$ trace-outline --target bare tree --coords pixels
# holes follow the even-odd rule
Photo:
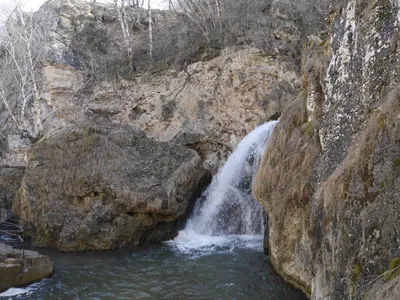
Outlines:
[[[118,19],[123,35],[124,40],[128,54],[130,61],[132,61],[132,49],[130,36],[130,32],[128,23],[128,19],[125,7],[125,0],[114,0],[114,4]]]
[[[204,37],[207,41],[209,43],[216,38],[216,33],[222,33],[221,22],[221,14],[219,6],[219,2],[216,0],[214,4],[211,4],[209,0],[177,0],[178,5],[180,9],[184,12],[186,16],[196,24],[203,34]]]
[[[150,63],[152,63],[153,57],[153,24],[151,10],[151,0],[148,0],[148,13],[149,31],[149,49]]]
[[[40,88],[38,84],[38,65],[44,58],[44,53],[40,48],[40,44],[42,39],[41,32],[41,25],[34,21],[32,14],[28,14],[23,12],[20,6],[17,6],[9,17],[4,27],[4,33],[0,42],[1,56],[0,74],[1,78],[0,83],[0,97],[3,104],[20,132],[25,134],[32,139],[36,139],[42,135],[43,131],[41,119],[40,98]]]

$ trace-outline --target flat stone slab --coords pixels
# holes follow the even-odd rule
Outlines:
[[[14,249],[13,247],[0,242],[0,292],[4,291],[11,287],[16,287],[28,284],[50,276],[53,271],[53,264],[47,256],[41,255],[35,251]]]

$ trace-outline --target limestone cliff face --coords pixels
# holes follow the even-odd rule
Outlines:
[[[397,259],[400,255],[399,235],[400,231],[400,168],[400,92],[398,88],[400,80],[400,50],[399,46],[400,3],[396,1],[360,1],[350,0],[335,9],[330,18],[331,28],[328,33],[309,38],[304,53],[302,74],[303,88],[297,99],[285,108],[281,120],[271,138],[256,179],[254,195],[268,209],[270,258],[277,271],[285,278],[305,291],[312,299],[373,298],[384,293],[380,289],[388,289],[382,282],[396,276],[388,270],[398,267]]]
[[[57,1],[47,2],[36,15],[47,20],[46,38],[43,47],[48,54],[48,60],[44,62],[40,73],[42,117],[45,136],[66,126],[87,120],[99,122],[112,122],[139,126],[148,136],[161,141],[169,141],[195,149],[200,154],[205,166],[214,173],[242,138],[259,124],[278,117],[286,103],[292,101],[300,85],[297,66],[286,55],[287,50],[278,48],[271,54],[249,47],[235,47],[224,50],[216,58],[204,57],[199,62],[189,63],[182,70],[163,66],[153,74],[137,72],[133,79],[125,78],[119,69],[111,79],[103,69],[126,68],[126,61],[112,61],[113,53],[124,51],[123,38],[118,38],[119,25],[112,7],[100,4],[92,6],[87,2],[77,0]],[[12,120],[5,127],[11,149],[0,164],[25,165],[24,153],[28,146],[9,130]],[[130,17],[139,21],[132,24],[133,46],[142,43],[145,22],[144,11],[129,11]],[[279,36],[279,43],[292,41],[297,43],[300,35],[294,26],[285,29],[280,29],[273,33]],[[175,20],[171,12],[156,11],[154,15],[156,27],[169,27]],[[90,66],[96,69],[88,70],[87,59],[82,57],[83,50],[101,60],[101,66]],[[148,61],[148,56],[135,55],[134,60]]]
[[[136,77],[135,81],[104,82],[93,87],[92,91],[74,93],[83,83],[83,78],[77,70],[61,64],[54,64],[44,67],[44,89],[43,100],[55,113],[44,124],[49,133],[56,128],[75,123],[79,120],[92,119],[103,122],[114,122],[137,125],[151,137],[161,141],[168,141],[187,146],[196,150],[201,154],[205,166],[215,173],[220,165],[243,137],[259,124],[279,115],[285,103],[291,101],[298,89],[299,81],[295,70],[283,65],[276,59],[265,55],[257,49],[249,48],[235,51],[231,49],[226,50],[218,57],[208,61],[195,63],[188,66],[186,71],[177,72],[172,69],[157,75]]]

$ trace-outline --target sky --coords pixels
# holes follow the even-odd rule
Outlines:
[[[9,9],[16,5],[19,1],[20,2],[24,3],[23,8],[24,10],[29,11],[35,11],[39,9],[41,5],[46,1],[44,0],[20,0],[22,1],[14,0],[0,0],[0,8],[6,7]],[[167,0],[151,0],[151,4],[152,8],[157,8],[161,9],[167,7]],[[95,0],[98,2],[108,3],[112,3],[114,1],[112,0]],[[147,5],[147,1],[145,1],[145,5]]]
[[[0,0],[0,36],[2,31],[2,27],[4,24],[8,16],[16,5],[20,3],[24,4],[22,6],[24,10],[32,12],[37,11],[40,7],[46,0]],[[168,9],[168,0],[151,0],[151,7],[154,9]],[[96,0],[96,2],[107,3],[113,3],[114,0]],[[147,5],[147,1],[144,1],[146,7]],[[141,4],[142,0],[140,0]],[[87,0],[85,1],[91,1]]]

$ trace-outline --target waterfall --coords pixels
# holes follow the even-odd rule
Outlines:
[[[251,193],[254,178],[266,146],[266,143],[277,121],[271,121],[258,127],[251,132],[242,140],[215,177],[207,189],[197,201],[195,209],[184,230],[181,231],[178,236],[173,242],[180,248],[198,248],[203,246],[223,244],[228,241],[232,240],[232,237],[261,237],[263,230],[263,216],[262,209],[259,203],[252,198]]]

